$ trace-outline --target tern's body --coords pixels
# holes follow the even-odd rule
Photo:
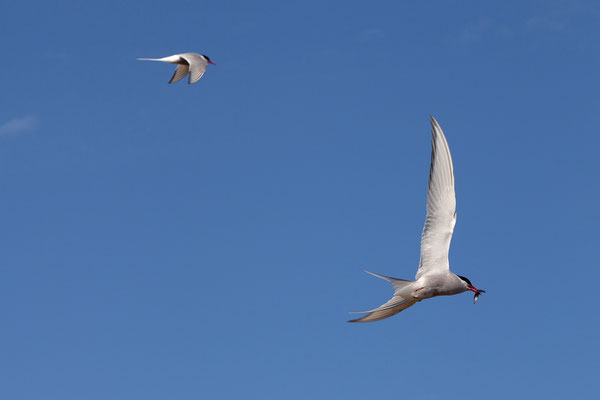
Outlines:
[[[463,281],[458,276],[451,272],[434,274],[422,277],[411,285],[412,292],[410,296],[419,301],[424,299],[439,296],[459,294],[468,290]]]
[[[201,79],[205,72],[208,64],[215,64],[206,55],[194,53],[184,53],[156,59],[152,58],[137,58],[140,60],[159,61],[178,65],[173,76],[169,82],[170,84],[178,81],[185,77],[189,72],[189,78],[188,83],[192,84]]]
[[[450,151],[445,137],[435,118],[431,117],[432,129],[432,150],[427,202],[427,215],[421,239],[421,258],[418,270],[414,281],[393,278],[368,272],[390,282],[395,290],[394,295],[388,302],[373,310],[365,312],[366,316],[349,322],[368,322],[387,318],[413,305],[419,301],[433,297],[458,294],[470,290],[475,292],[475,302],[481,292],[485,292],[475,288],[467,278],[459,276],[451,272],[449,268],[448,254],[451,239],[456,220],[456,203],[454,187],[454,177],[453,166]]]

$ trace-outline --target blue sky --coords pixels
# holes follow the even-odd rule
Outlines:
[[[326,399],[405,398],[424,399],[484,397],[489,399],[590,397],[596,393],[600,330],[597,308],[599,195],[598,148],[600,5],[592,1],[441,1],[165,2],[48,2],[3,1],[0,14],[3,60],[0,69],[0,220],[2,313],[0,379],[4,399]],[[474,307],[470,294],[427,300],[387,320],[369,324],[347,324],[348,312],[376,307],[392,296],[389,284],[363,273],[363,269],[410,280],[416,272],[425,207],[430,150],[429,114],[435,115],[447,135],[455,165],[458,218],[450,254],[451,268],[487,292]],[[167,84],[174,70],[172,65],[136,61],[136,57],[161,57],[187,51],[205,53],[216,63],[196,85]]]

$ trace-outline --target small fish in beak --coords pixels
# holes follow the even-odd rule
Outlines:
[[[478,298],[481,293],[485,293],[485,291],[483,290],[478,290],[475,292],[473,304],[475,304],[477,302]]]
[[[475,293],[473,303],[475,304],[477,301],[480,294],[485,292],[484,290],[480,290],[470,284],[469,283],[468,288],[469,290]]]

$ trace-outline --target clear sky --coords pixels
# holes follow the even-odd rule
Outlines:
[[[0,68],[0,318],[0,394],[10,400],[183,399],[328,399],[589,398],[597,394],[600,325],[598,313],[600,191],[598,157],[600,3],[593,1],[213,1],[110,1],[90,2],[3,0],[0,6],[1,63]],[[391,297],[392,287],[362,269],[412,280],[418,265],[420,235],[424,220],[430,149],[429,113],[435,115],[444,130],[454,157],[458,218],[450,253],[451,269],[487,291],[474,306],[471,293],[425,301],[389,319],[369,324],[348,324],[349,312],[377,307]],[[136,61],[136,57],[162,57],[181,52],[206,53],[215,63],[197,84],[167,84],[175,68],[170,64]]]

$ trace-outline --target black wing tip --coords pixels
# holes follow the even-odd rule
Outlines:
[[[437,129],[441,129],[439,124],[438,122],[433,115],[430,114],[430,121],[432,128],[432,133],[435,133],[436,128]]]
[[[350,314],[367,314],[354,319],[349,320],[345,321],[349,323],[366,322],[370,322],[368,321],[362,321],[366,318],[370,316],[373,312],[374,311],[366,311],[362,312],[350,312]]]

